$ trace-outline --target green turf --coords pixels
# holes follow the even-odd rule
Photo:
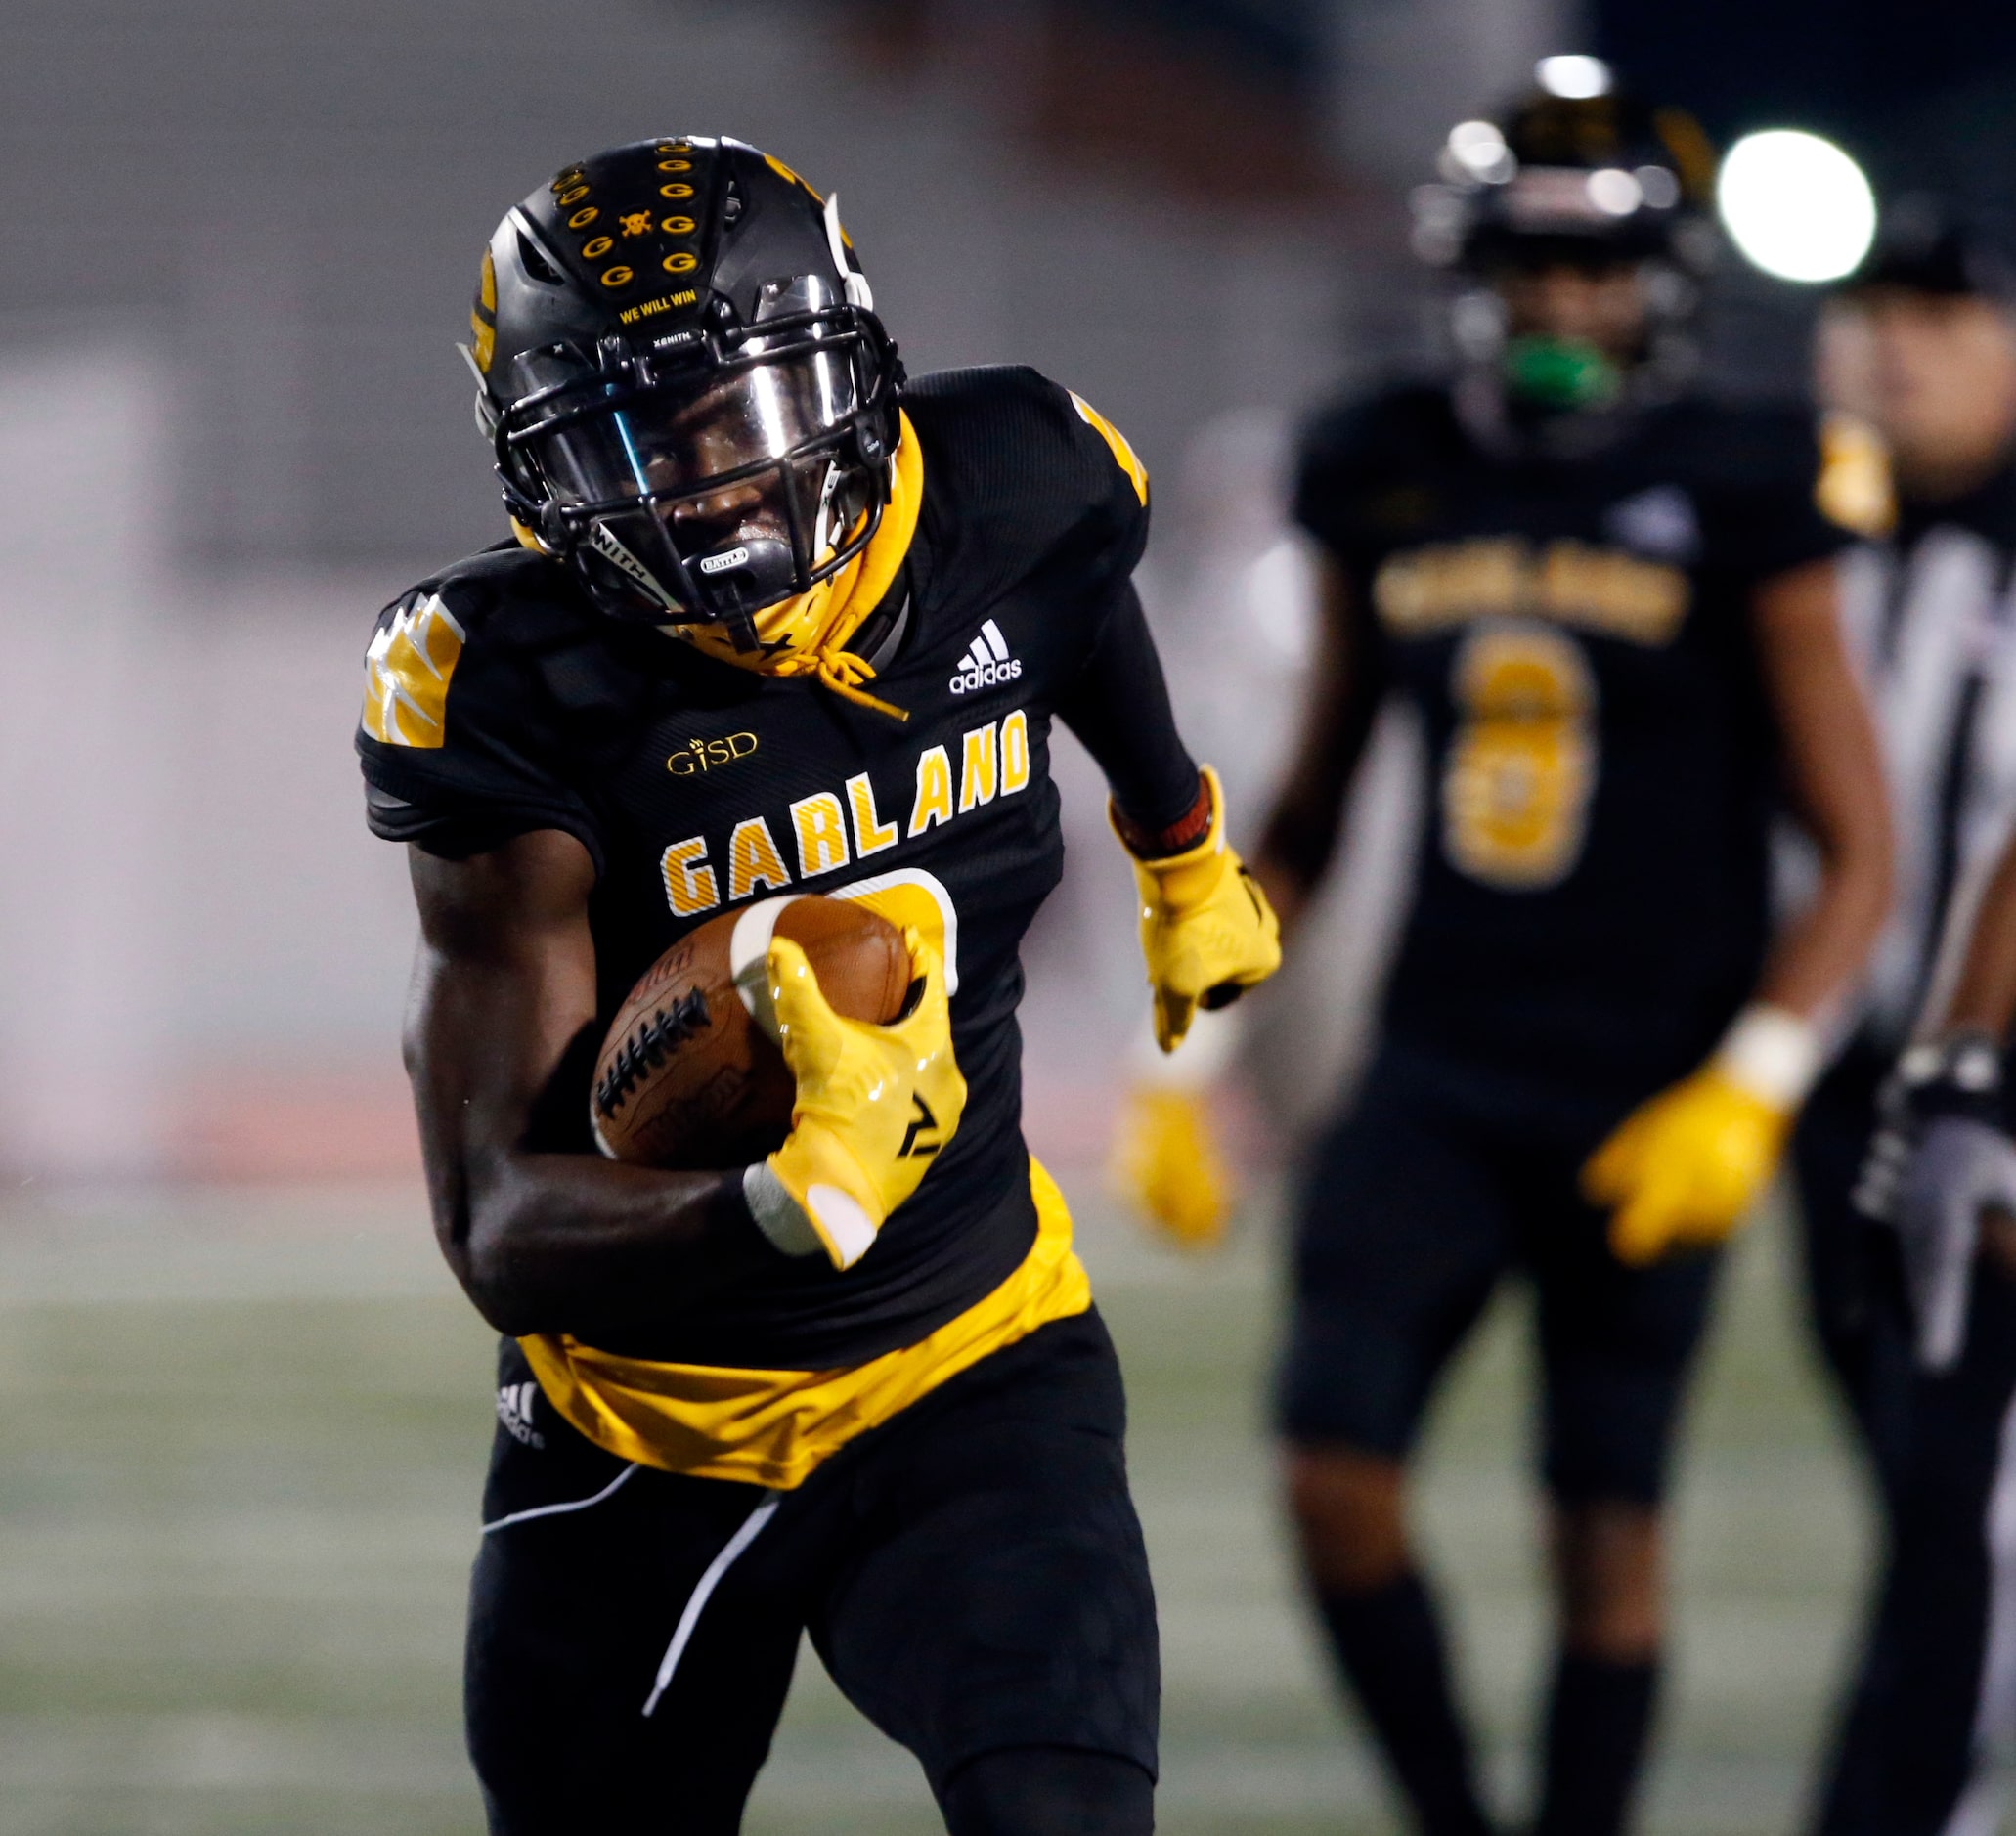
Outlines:
[[[473,1835],[481,1829],[457,1725],[460,1618],[490,1411],[488,1338],[432,1262],[411,1196],[362,1193],[97,1202],[0,1212],[0,1836]],[[1273,1306],[1261,1230],[1217,1263],[1181,1266],[1141,1247],[1086,1202],[1087,1250],[1129,1372],[1133,1467],[1162,1602],[1166,1687],[1162,1829],[1174,1836],[1367,1832],[1394,1827],[1362,1746],[1332,1705],[1281,1555],[1259,1403]],[[1767,1232],[1745,1246],[1695,1417],[1679,1541],[1679,1672],[1646,1827],[1672,1834],[1782,1830],[1793,1815],[1865,1552],[1857,1497],[1789,1317],[1778,1242]],[[1496,1786],[1516,1805],[1542,1631],[1528,1496],[1518,1307],[1495,1314],[1441,1410],[1424,1475],[1424,1527],[1451,1592]],[[747,1825],[753,1836],[937,1829],[914,1764],[853,1715],[809,1658]]]

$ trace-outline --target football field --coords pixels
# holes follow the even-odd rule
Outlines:
[[[490,1339],[434,1259],[416,1193],[403,1188],[14,1200],[0,1223],[0,1836],[476,1836],[482,1823],[460,1747],[458,1701],[461,1597],[491,1421]],[[1161,1828],[1174,1836],[1369,1832],[1393,1828],[1363,1744],[1333,1709],[1283,1558],[1260,1422],[1275,1273],[1264,1204],[1226,1257],[1179,1263],[1144,1246],[1076,1180],[1083,1243],[1130,1378],[1133,1468],[1161,1595],[1166,1686]],[[1722,1324],[1693,1414],[1680,1522],[1678,1659],[1647,1826],[1664,1833],[1791,1829],[1867,1552],[1859,1493],[1792,1316],[1780,1231],[1757,1231],[1729,1274]],[[1446,1398],[1426,1462],[1424,1524],[1446,1585],[1501,1803],[1521,1806],[1540,1630],[1516,1300],[1497,1312]],[[807,1650],[785,1727],[747,1821],[752,1836],[938,1830],[917,1768],[839,1699]]]

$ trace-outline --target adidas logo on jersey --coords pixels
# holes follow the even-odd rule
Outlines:
[[[537,1383],[529,1382],[501,1386],[497,1395],[497,1414],[502,1424],[514,1439],[536,1449],[544,1449],[545,1437],[532,1426],[534,1403],[538,1393]]]
[[[1022,662],[1011,657],[1004,637],[993,619],[987,619],[983,625],[981,634],[973,640],[949,685],[952,694],[963,694],[1018,678],[1022,673]]]

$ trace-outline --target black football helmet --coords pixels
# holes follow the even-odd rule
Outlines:
[[[838,572],[869,544],[887,503],[903,372],[836,211],[782,162],[735,140],[679,135],[633,143],[568,166],[504,217],[485,255],[467,354],[480,382],[477,406],[512,520],[546,551],[571,566],[597,608],[626,620],[723,626],[740,651],[758,648],[752,616]]]
[[[1505,265],[1660,259],[1700,270],[1713,257],[1714,238],[1709,223],[1716,160],[1711,143],[1691,116],[1676,109],[1654,109],[1609,88],[1607,74],[1593,59],[1549,59],[1539,66],[1542,86],[1492,119],[1470,119],[1453,127],[1437,159],[1437,181],[1415,195],[1415,250],[1430,263],[1483,272]],[[1590,66],[1585,93],[1563,94],[1547,86],[1552,65]]]
[[[1692,117],[1678,109],[1652,109],[1612,89],[1608,68],[1591,57],[1542,59],[1536,89],[1492,119],[1468,119],[1452,128],[1437,158],[1437,180],[1414,193],[1414,248],[1425,260],[1452,273],[1449,326],[1459,356],[1476,372],[1495,371],[1506,399],[1543,416],[1568,411],[1609,409],[1673,393],[1695,368],[1692,324],[1717,244],[1709,214],[1716,160],[1712,146]],[[1633,266],[1643,278],[1645,318],[1641,348],[1624,363],[1583,340],[1540,335],[1510,337],[1496,283],[1508,272],[1563,266],[1598,269]]]

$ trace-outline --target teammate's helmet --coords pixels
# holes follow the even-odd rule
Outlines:
[[[1692,116],[1674,109],[1653,109],[1607,88],[1607,74],[1592,60],[1544,60],[1541,87],[1493,120],[1472,119],[1453,127],[1437,160],[1439,182],[1416,193],[1415,248],[1431,263],[1482,271],[1509,264],[1531,266],[1557,261],[1589,263],[1663,259],[1690,268],[1704,267],[1713,250],[1706,218],[1716,166],[1712,146]],[[1563,62],[1592,67],[1574,95],[1548,88],[1549,66]]]
[[[484,258],[469,355],[479,377],[478,416],[493,441],[506,507],[521,531],[570,566],[602,611],[654,624],[722,625],[744,652],[758,648],[752,615],[836,574],[869,544],[887,502],[902,372],[836,212],[781,162],[735,140],[678,135],[627,145],[569,166],[504,216]]]

